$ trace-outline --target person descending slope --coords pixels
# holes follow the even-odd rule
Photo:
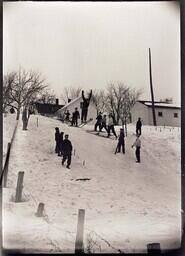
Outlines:
[[[118,143],[115,153],[120,153],[121,152],[121,148],[122,146],[122,151],[124,155],[125,153],[125,141],[124,136],[125,138],[124,130],[122,127],[120,130],[119,140],[118,138]]]
[[[102,120],[100,131],[102,131],[103,127],[105,129],[108,134],[107,123],[107,121],[106,114],[104,114]]]
[[[108,133],[107,137],[110,137],[110,131],[112,131],[112,132],[116,138],[117,140],[117,135],[115,131],[114,124],[114,119],[112,114],[110,112],[108,119]]]
[[[68,139],[69,135],[67,134],[66,134],[62,144],[62,151],[63,155],[62,164],[63,166],[65,162],[67,159],[67,166],[66,166],[69,170],[70,168],[71,161],[72,149],[72,144],[70,140]]]
[[[83,123],[87,121],[87,117],[89,104],[91,99],[92,94],[92,90],[91,90],[88,98],[85,98],[84,96],[84,92],[82,89],[82,100],[83,98],[82,107],[81,122]]]
[[[97,131],[97,127],[99,127],[99,131],[101,131],[102,121],[102,114],[100,111],[96,118],[97,121],[96,121],[95,125],[94,130]]]
[[[139,163],[140,163],[140,155],[141,141],[139,138],[141,136],[138,134],[136,135],[137,137],[135,141],[132,146],[132,149],[135,145],[136,149],[135,153],[136,157],[136,162]]]

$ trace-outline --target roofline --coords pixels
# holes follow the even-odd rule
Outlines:
[[[170,106],[171,103],[163,102],[159,101],[155,101],[154,103],[154,106],[156,108],[164,108],[177,109],[181,109],[181,107],[175,106]],[[146,101],[138,100],[137,102],[141,103],[148,107],[152,107],[152,105],[147,105],[144,103],[152,103],[152,101]],[[169,106],[161,106],[155,105],[156,104],[158,104],[158,103],[162,104],[160,103],[165,104],[169,104]]]

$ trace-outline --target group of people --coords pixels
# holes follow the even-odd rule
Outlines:
[[[69,135],[67,134],[66,133],[64,137],[64,132],[60,132],[59,128],[57,126],[55,129],[55,139],[56,143],[55,152],[56,154],[57,152],[58,156],[62,156],[62,164],[63,166],[65,162],[67,159],[67,164],[66,166],[69,170],[70,168],[71,163],[72,149],[73,149],[71,141],[69,139]]]
[[[82,99],[83,101],[81,105],[81,110],[82,108],[81,115],[81,123],[86,123],[87,121],[88,108],[89,106],[92,95],[92,89],[90,92],[88,96],[89,97],[85,97],[84,95],[84,91],[82,89]],[[71,115],[69,111],[70,110],[66,110],[65,114],[64,112],[65,118],[63,119],[67,122],[71,122],[71,126],[76,126],[77,128],[78,124],[78,119],[80,119],[80,114],[77,107],[76,107],[73,113],[72,112],[72,117],[70,120],[70,115]]]

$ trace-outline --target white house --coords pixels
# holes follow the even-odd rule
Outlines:
[[[64,116],[64,114],[68,109],[70,113],[70,118],[72,117],[72,113],[74,112],[76,107],[77,107],[79,112],[80,112],[80,119],[81,117],[81,109],[83,101],[82,97],[80,96],[66,104],[65,106],[60,109],[56,112],[57,116],[62,119]],[[88,109],[88,111],[87,120],[91,119],[89,118],[94,119],[89,123],[91,124],[95,124],[97,115],[97,112],[95,104],[94,104],[91,99]]]
[[[181,125],[181,110],[180,106],[169,103],[163,102],[156,102],[154,103],[155,109],[156,121],[158,126],[170,126],[177,127]],[[138,119],[138,117],[141,117],[143,125],[144,124],[149,125],[153,125],[152,105],[152,101],[141,101],[141,100],[136,102],[131,111],[131,122],[135,123]]]

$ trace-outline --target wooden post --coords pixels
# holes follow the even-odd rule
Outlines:
[[[83,162],[83,166],[85,166],[85,159]]]
[[[156,255],[156,256],[161,254],[160,243],[149,243],[151,244],[147,244],[147,247],[148,255]]]
[[[38,217],[42,217],[43,215],[44,207],[44,203],[39,203],[36,215]]]
[[[77,232],[76,236],[75,247],[75,254],[79,254],[84,252],[83,244],[83,240],[84,226],[85,210],[83,209],[79,209],[78,214]]]
[[[37,118],[37,128],[38,126],[38,116]]]
[[[4,187],[6,187],[7,183],[8,170],[9,160],[10,153],[11,143],[8,143],[7,150],[6,158],[4,166],[3,172],[2,176],[3,174],[4,183]]]
[[[17,185],[16,192],[15,202],[21,202],[22,197],[23,183],[24,172],[19,172],[18,175]]]
[[[74,157],[75,155],[75,148],[74,150]]]

